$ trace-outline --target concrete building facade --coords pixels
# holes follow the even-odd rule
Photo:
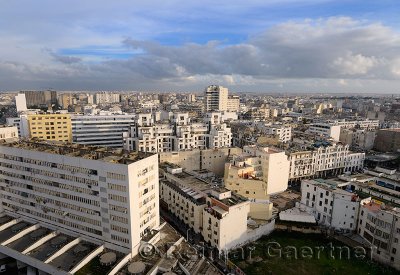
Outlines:
[[[72,141],[75,143],[90,145],[103,146],[119,148],[123,148],[124,143],[123,134],[129,131],[131,126],[135,124],[135,115],[115,115],[111,114],[109,115],[74,115],[71,117],[72,129]]]
[[[364,202],[361,206],[360,211],[358,229],[358,234],[373,247],[372,251],[372,255],[374,259],[384,264],[390,265],[400,271],[400,212],[399,208],[388,207],[374,200]]]
[[[16,126],[12,126],[0,125],[0,140],[5,140],[9,139],[18,138],[18,130]]]
[[[28,138],[33,138],[41,140],[50,140],[57,141],[72,142],[71,121],[71,116],[68,114],[33,114],[31,115],[27,115],[29,134]]]
[[[374,149],[375,149],[382,152],[399,152],[400,150],[400,128],[394,128],[392,129],[380,129],[377,133],[376,139],[375,140]]]
[[[215,111],[227,111],[228,97],[228,89],[222,86],[215,85],[211,85],[206,88],[204,94],[205,92],[204,100],[205,98],[205,106],[206,112]]]
[[[314,215],[319,224],[331,228],[349,231],[355,231],[357,226],[358,213],[360,201],[358,197],[354,193],[341,189],[349,185],[346,182],[342,183],[329,180],[315,179],[317,180],[303,180],[301,184],[301,191],[302,195],[301,200],[301,208],[304,208],[306,212]]]
[[[141,153],[124,154],[120,151],[110,151],[105,148],[77,145],[67,146],[49,142],[16,141],[0,144],[0,160],[1,212],[11,216],[33,222],[38,222],[50,227],[68,232],[74,235],[78,234],[89,240],[105,243],[106,247],[125,253],[137,254],[141,240],[150,230],[159,226],[158,181],[158,174],[157,155],[149,155]]]

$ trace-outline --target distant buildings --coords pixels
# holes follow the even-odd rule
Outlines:
[[[342,120],[317,122],[311,124],[307,132],[313,134],[327,138],[331,138],[335,141],[339,141],[340,137],[341,129],[367,129],[365,130],[377,129],[379,126],[379,120],[371,120],[365,119],[367,120]]]
[[[17,112],[22,112],[27,111],[27,104],[25,94],[21,93],[20,93],[15,96],[15,99]]]
[[[96,104],[106,104],[119,103],[120,101],[120,94],[118,93],[114,93],[104,92],[102,93],[96,93],[94,96],[95,105]]]
[[[26,91],[20,92],[25,94],[26,99],[26,103],[28,107],[51,107],[54,103],[54,105],[57,104],[57,91],[47,90],[45,91]]]
[[[209,85],[205,90],[205,108],[206,112],[215,111],[225,111],[227,110],[228,98],[228,89],[222,86],[214,85]]]
[[[214,85],[209,85],[205,90],[204,100],[205,108],[206,112],[219,111],[224,111],[235,112],[239,111],[240,105],[240,98],[237,96],[228,96],[228,89],[222,86]]]
[[[240,109],[240,98],[239,96],[235,96],[231,95],[232,96],[228,96],[227,105],[226,111],[231,112],[238,112]]]

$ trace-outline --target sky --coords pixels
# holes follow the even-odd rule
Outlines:
[[[0,0],[0,91],[53,89],[60,90],[131,90],[154,91],[201,91],[208,85],[214,84],[223,85],[236,92],[277,92],[370,93],[400,93],[400,2],[396,0],[251,0],[209,1],[154,0],[139,1],[117,0],[113,1],[93,0]]]

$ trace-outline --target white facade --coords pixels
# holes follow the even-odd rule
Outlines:
[[[322,136],[326,138],[331,138],[335,141],[339,141],[340,137],[340,125],[333,125],[326,123],[315,123],[311,125],[307,131],[308,133],[317,135],[318,136]]]
[[[94,96],[96,105],[97,104],[104,104],[119,103],[120,101],[120,94],[116,93],[102,92],[104,93],[96,93]]]
[[[22,112],[27,111],[27,107],[26,98],[24,93],[19,93],[15,98],[17,112]]]
[[[313,150],[303,151],[295,151],[289,153],[290,168],[289,177],[291,179],[297,179],[313,177],[318,177],[328,175],[336,175],[351,171],[353,172],[361,170],[364,166],[365,153],[354,153],[350,151],[348,145],[335,144],[330,146],[322,146]]]
[[[314,216],[319,224],[325,226],[336,229],[341,229],[347,231],[353,231],[356,229],[357,223],[359,204],[359,199],[355,194],[341,189],[347,185],[345,182],[343,186],[327,180],[323,180],[319,179],[317,180],[303,180],[301,184],[301,191],[302,195],[301,200],[301,207]]]
[[[122,154],[116,151],[108,151],[104,148],[96,147],[86,147],[79,145],[66,146],[53,143],[39,143],[19,141],[0,145],[0,184],[3,191],[1,195],[2,209],[6,214],[35,222],[39,222],[53,228],[58,228],[72,234],[78,234],[89,240],[104,242],[108,248],[123,252],[137,254],[141,238],[150,230],[159,226],[158,183],[158,174],[157,155]]]
[[[344,172],[353,172],[360,171],[364,168],[365,153],[361,153],[351,152],[347,155],[346,159],[345,168]]]
[[[263,181],[267,183],[267,194],[270,195],[282,192],[286,190],[288,186],[289,175],[289,171],[290,163],[284,151],[275,148],[267,147],[259,147],[252,145],[250,146],[244,146],[243,152],[258,157],[259,161],[258,160],[259,166],[254,168],[256,171],[260,171],[263,179]]]
[[[359,222],[358,229],[358,234],[373,247],[373,254],[372,255],[374,259],[380,262],[391,266],[400,271],[400,209],[396,208],[388,207],[374,201],[365,201],[360,208]]]
[[[10,126],[14,126],[17,127],[19,137],[23,137],[28,138],[29,136],[29,126],[28,119],[27,115],[26,115],[23,114],[18,117],[12,118],[6,118],[6,124]]]
[[[290,126],[280,125],[279,124],[275,125],[267,125],[263,123],[259,122],[261,123],[258,123],[258,126],[263,133],[267,135],[272,135],[277,136],[279,141],[283,143],[286,143],[291,141],[292,135],[292,130]]]
[[[156,123],[152,114],[147,114],[138,114],[136,120],[135,125],[131,127],[124,136],[124,147],[128,150],[134,150],[146,152],[165,152],[198,149],[216,148],[231,147],[232,136],[231,129],[227,125],[221,122],[221,113],[213,113],[212,117],[207,117],[205,122],[201,123],[191,123],[188,113],[174,113],[169,122]]]
[[[227,109],[225,109],[229,112],[238,112],[240,109],[240,97],[238,96],[229,96],[227,102]]]
[[[72,138],[74,143],[89,145],[104,146],[110,147],[123,148],[124,141],[123,134],[129,131],[131,126],[135,124],[135,115],[71,115],[72,131]]]
[[[228,97],[228,89],[222,86],[214,85],[209,85],[205,90],[205,102],[206,112],[215,111],[227,111]]]
[[[346,160],[349,153],[348,145],[344,146],[340,145],[332,145],[334,146],[320,147],[309,151],[305,151],[293,152],[289,154],[290,166],[289,178],[291,179],[308,177],[320,174],[323,172],[331,170],[341,170],[342,173],[346,165]]]
[[[18,128],[15,126],[1,126],[0,124],[0,140],[5,140],[13,138],[18,138]]]

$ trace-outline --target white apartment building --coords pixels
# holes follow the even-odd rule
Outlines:
[[[18,117],[8,118],[6,118],[6,124],[10,126],[13,126],[17,127],[18,135],[20,137],[29,137],[29,128],[28,117],[26,114],[22,114]]]
[[[364,168],[365,153],[351,152],[350,151],[346,158],[346,160],[344,172],[353,172],[360,171]]]
[[[344,120],[336,120],[331,122],[332,124],[342,126],[340,127],[347,128],[351,128],[370,129],[375,129],[379,128],[379,120],[361,119],[363,120],[348,120],[342,119]]]
[[[116,93],[102,92],[104,93],[97,93],[94,95],[95,103],[98,104],[104,104],[119,103],[120,101],[120,94]]]
[[[226,111],[231,112],[238,112],[240,109],[240,98],[239,96],[235,96],[231,95],[233,96],[228,96],[227,107]]]
[[[340,137],[340,125],[334,125],[327,123],[312,123],[309,128],[306,132],[308,133],[327,138],[331,138],[335,141],[339,141]]]
[[[371,200],[363,202],[360,209],[358,228],[358,234],[373,247],[373,253],[372,255],[374,259],[380,262],[391,266],[400,271],[400,209],[387,206],[375,200]]]
[[[302,193],[300,209],[301,207],[314,216],[319,224],[330,228],[339,229],[346,231],[355,231],[357,226],[358,213],[360,200],[354,193],[344,190],[349,183],[332,180],[315,179],[317,180],[303,180],[301,183],[301,195]]]
[[[250,201],[244,197],[234,193],[227,189],[220,187],[215,187],[205,180],[196,177],[182,170],[179,166],[168,163],[162,163],[160,166],[163,177],[160,181],[160,206],[172,213],[197,233],[201,234],[207,243],[212,246],[217,248],[220,252],[242,245],[272,231],[274,226],[274,222],[260,224],[255,227],[249,226],[248,221],[250,209]]]
[[[315,177],[319,177],[329,175],[337,175],[349,171],[362,170],[365,157],[365,153],[353,153],[349,151],[349,146],[347,145],[334,144],[329,146],[321,146],[313,150],[297,151],[288,152],[290,162],[289,179],[293,180],[297,179]]]
[[[359,129],[375,129],[379,128],[379,120],[368,120],[370,119],[362,120],[348,120],[342,119],[344,120],[340,120],[317,122],[311,124],[307,132],[310,133],[328,138],[332,138],[335,142],[340,140],[340,133],[342,128],[350,129],[354,128]]]
[[[113,147],[118,148],[123,148],[124,142],[123,134],[129,131],[131,126],[135,124],[135,115],[121,114],[122,115],[108,114],[104,115],[71,115],[72,133],[72,137],[73,143],[78,143],[80,144]]]
[[[157,155],[149,155],[141,153],[126,154],[119,150],[112,150],[102,147],[92,147],[75,144],[66,146],[59,143],[43,142],[16,141],[0,144],[0,164],[1,212],[13,217],[36,223],[40,223],[49,228],[62,231],[68,234],[80,236],[96,243],[104,243],[106,247],[125,253],[137,254],[142,237],[152,229],[159,226],[159,195]]]
[[[247,198],[251,201],[250,208],[250,217],[258,219],[269,220],[272,216],[273,205],[270,201],[270,195],[282,192],[286,190],[288,186],[289,162],[284,151],[274,148],[268,147],[246,146],[243,149],[243,154],[233,156],[231,162],[225,164],[224,184],[226,188],[235,192]]]
[[[162,152],[179,151],[196,149],[217,148],[230,147],[232,143],[232,135],[231,130],[226,124],[221,122],[221,113],[215,113],[211,116],[206,118],[204,123],[191,123],[188,113],[174,113],[169,122],[155,122],[154,115],[150,114],[138,114],[135,125],[131,126],[129,130],[124,135],[124,147],[128,150],[134,150],[146,152]]]
[[[15,98],[17,112],[24,112],[28,110],[27,107],[26,98],[24,93],[19,93]]]
[[[214,85],[209,85],[205,90],[205,94],[204,98],[205,102],[206,112],[215,111],[227,111],[228,103],[228,89],[222,86]]]
[[[262,122],[257,123],[257,127],[261,130],[263,134],[277,136],[279,141],[283,143],[286,143],[291,141],[292,135],[292,130],[290,126],[283,125],[281,124],[266,124]]]
[[[12,126],[0,125],[0,140],[5,140],[9,139],[18,138],[18,129],[16,126]]]

